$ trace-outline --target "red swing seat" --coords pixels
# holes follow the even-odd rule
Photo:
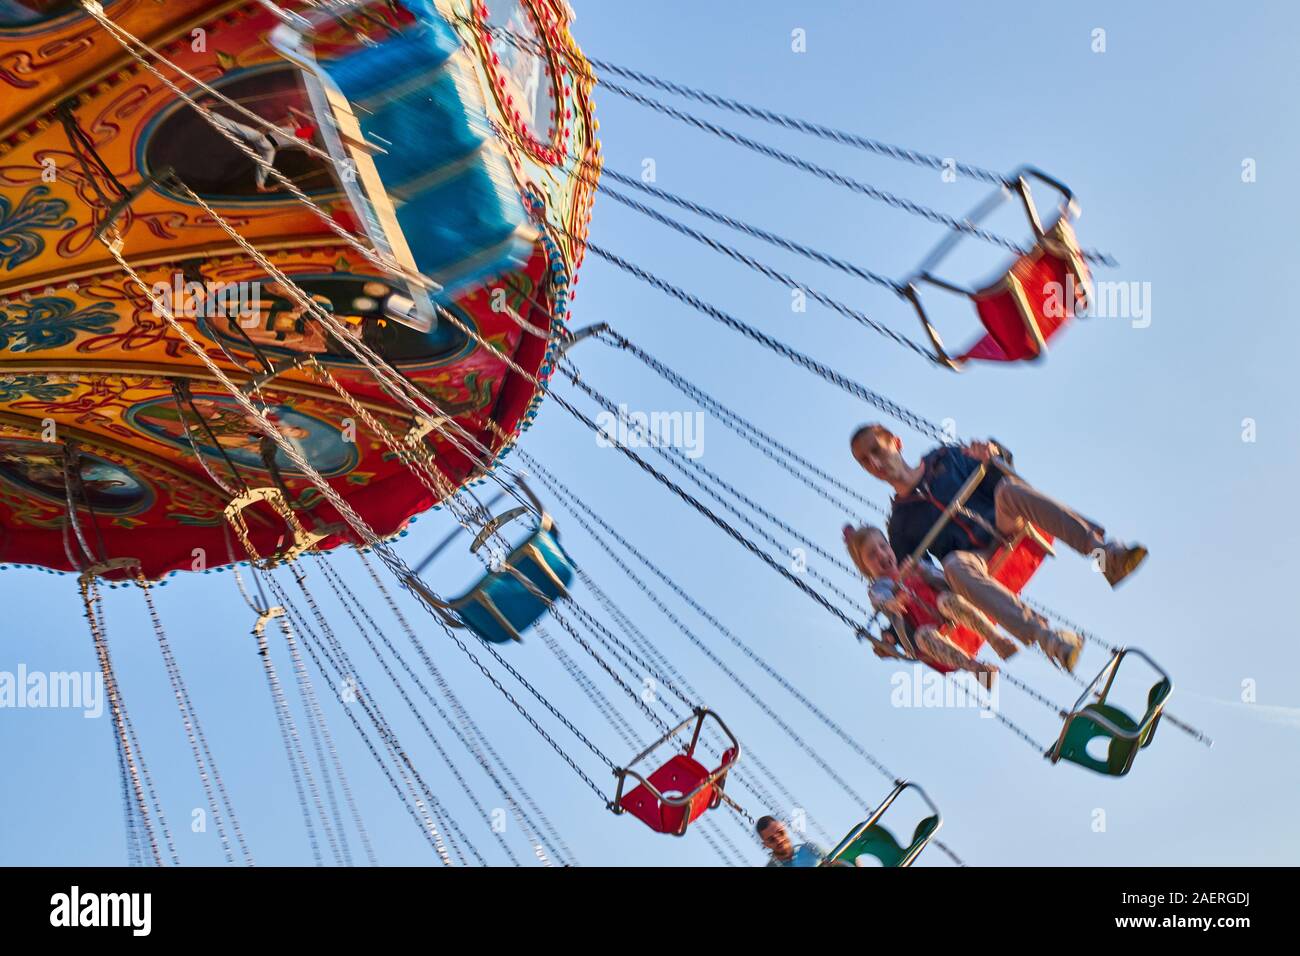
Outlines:
[[[1033,247],[1021,255],[993,281],[976,290],[937,277],[933,270],[965,233],[952,232],[931,253],[899,292],[913,303],[939,363],[959,371],[968,360],[1004,362],[1031,361],[1043,357],[1049,343],[1072,317],[1087,312],[1090,274],[1070,221],[1078,209],[1071,190],[1064,184],[1031,167],[1023,167],[1008,177],[1009,189],[1000,189],[968,215],[965,221],[976,225],[1003,202],[1012,188],[1019,195],[1036,239]],[[948,354],[920,299],[919,283],[931,285],[969,298],[986,333],[955,358]],[[1062,201],[1056,221],[1048,228],[1042,226],[1027,179],[1035,178],[1061,193]]]
[[[648,826],[656,832],[683,835],[690,824],[708,810],[714,809],[721,803],[722,785],[718,777],[736,759],[734,748],[725,752],[719,768],[711,771],[686,754],[677,754],[648,777],[646,781],[624,795],[619,805]],[[673,802],[674,795],[684,795],[684,803]]]
[[[740,744],[716,714],[702,707],[635,757],[626,768],[617,768],[618,788],[611,808],[615,814],[629,813],[657,832],[680,836],[684,835],[689,825],[705,813],[721,805],[726,775],[739,758]],[[711,771],[695,759],[694,755],[705,717],[712,717],[732,744],[723,752],[718,766]],[[693,722],[695,726],[690,744],[685,753],[677,753],[647,776],[643,776],[632,768],[662,744],[667,742]],[[640,782],[625,794],[623,789],[629,777]]]
[[[986,333],[957,360],[962,363],[972,359],[1005,362],[1037,359],[1046,351],[1048,343],[1076,313],[1086,310],[1090,273],[1083,259],[1071,224],[1063,216],[1045,237],[1028,253],[1018,258],[1002,279],[970,296]]]

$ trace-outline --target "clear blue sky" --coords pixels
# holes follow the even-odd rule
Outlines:
[[[1174,712],[1216,738],[1208,751],[1167,724],[1127,778],[1114,780],[1046,762],[995,722],[952,710],[905,710],[890,706],[890,667],[867,655],[835,621],[554,407],[547,407],[523,444],[895,770],[924,784],[945,811],[945,839],[972,864],[1294,864],[1300,854],[1300,824],[1292,811],[1300,781],[1300,663],[1290,605],[1297,570],[1292,486],[1300,460],[1293,387],[1296,340],[1286,283],[1295,273],[1300,11],[1281,1],[1241,6],[989,3],[576,3],[578,40],[592,55],[907,146],[1003,170],[1030,161],[1068,180],[1082,199],[1081,239],[1122,263],[1098,278],[1151,283],[1151,326],[1104,318],[1071,328],[1045,364],[947,375],[815,304],[792,314],[789,290],[714,256],[603,198],[595,206],[594,239],[934,419],[952,418],[963,437],[998,436],[1033,482],[1153,550],[1141,575],[1113,594],[1080,558],[1065,553],[1032,583],[1033,596],[1113,641],[1145,647],[1175,675]],[[635,174],[653,158],[661,186],[889,274],[904,273],[940,234],[934,227],[661,118],[596,88],[608,167]],[[842,479],[885,499],[847,455],[847,434],[873,410],[590,257],[577,290],[575,324],[606,321]],[[258,863],[307,863],[311,858],[242,606],[227,575],[173,580],[159,595],[160,608]],[[0,712],[0,863],[116,864],[126,861],[110,722],[53,710]],[[431,651],[584,864],[716,864],[699,833],[676,841],[609,814],[431,624],[422,623]],[[557,507],[566,543],[827,829],[839,834],[864,812],[652,610]],[[204,801],[147,621],[133,593],[107,591],[107,615],[117,666],[185,863],[220,863],[215,832],[190,833],[188,813]],[[0,670],[86,670],[95,667],[73,580],[8,569],[0,580],[9,613]],[[841,513],[793,482],[712,420],[705,423],[703,462],[838,553]],[[869,182],[958,214],[984,195],[979,186],[723,116],[719,120]],[[386,864],[434,861],[337,708],[329,715],[380,857]],[[589,343],[573,353],[588,382],[637,410],[691,410],[690,404],[629,359]],[[505,653],[616,760],[627,750],[535,638]],[[882,796],[889,785],[732,650],[724,656],[863,793]],[[888,294],[768,248],[739,244],[911,335],[915,320]],[[495,863],[502,858],[397,700],[383,705],[445,801]],[[1057,731],[1054,715],[1008,687],[1003,710],[1045,744]],[[1060,703],[1074,698],[1075,687],[1027,653],[1011,667]],[[451,525],[442,512],[422,518],[400,547],[414,560]],[[450,594],[469,580],[470,566],[448,559],[431,579]],[[555,734],[600,784],[609,773],[558,727]],[[971,320],[956,300],[943,303],[948,330]],[[475,768],[470,774],[488,806],[500,805]],[[1092,30],[1106,29],[1107,52],[1092,53]],[[793,29],[806,30],[807,53],[791,52]],[[1245,158],[1256,160],[1258,181],[1241,182]],[[1080,671],[1100,668],[1105,656],[1092,649]],[[1254,682],[1257,703],[1242,704],[1243,681]],[[903,431],[909,451],[923,451],[925,439]],[[1255,420],[1256,441],[1243,442],[1243,419]],[[751,813],[767,810],[738,788]]]

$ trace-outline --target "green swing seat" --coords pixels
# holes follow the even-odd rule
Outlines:
[[[856,864],[857,859],[862,856],[872,856],[885,867],[908,867],[938,828],[940,819],[936,814],[923,819],[917,826],[907,846],[902,846],[888,829],[878,824],[869,827],[838,857],[838,861]]]
[[[1138,751],[1150,745],[1164,708],[1173,690],[1173,681],[1148,655],[1137,649],[1128,648],[1119,650],[1097,677],[1090,683],[1066,718],[1060,737],[1047,755],[1053,763],[1066,760],[1104,775],[1123,776],[1129,772]],[[1136,720],[1125,711],[1106,702],[1122,659],[1129,653],[1142,657],[1161,677],[1148,691],[1146,708],[1140,720]],[[1089,745],[1096,739],[1108,740],[1105,760],[1088,753]],[[1104,680],[1104,686],[1094,703],[1084,703]]]
[[[909,867],[931,841],[942,825],[942,814],[920,786],[906,781],[901,781],[869,818],[853,828],[820,865],[855,864],[859,857],[866,856],[874,857],[883,867]],[[898,841],[890,830],[879,822],[893,802],[907,789],[915,790],[933,812],[918,823],[913,832],[910,842],[905,846]]]

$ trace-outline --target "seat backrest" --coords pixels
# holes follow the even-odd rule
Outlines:
[[[1140,743],[1141,747],[1148,747],[1152,741],[1163,710],[1163,706],[1172,692],[1172,680],[1164,678],[1152,687],[1148,694],[1147,708],[1142,722],[1149,725],[1143,734]]]
[[[913,574],[905,580],[906,588],[918,599],[909,604],[905,618],[913,630],[926,625],[938,626],[945,637],[972,657],[977,656],[985,642],[979,634],[965,627],[947,624],[939,618],[936,610],[938,594],[921,576]],[[993,577],[1013,592],[1019,593],[1041,565],[1049,553],[1033,535],[1021,535],[1013,547],[1000,546],[988,562]],[[950,673],[953,667],[922,657],[922,663],[941,673]],[[1050,546],[1052,537],[1040,531],[1041,538]]]
[[[735,763],[739,755],[739,750],[735,747],[730,747],[725,750],[721,756],[718,766],[714,772],[724,769]]]
[[[1049,553],[1032,535],[1026,534],[1020,537],[1013,548],[1008,548],[1004,545],[996,550],[989,560],[989,566],[994,578],[1010,590],[1018,594],[1038,570]],[[1053,540],[1052,537],[1039,529],[1038,533],[1049,546]]]
[[[874,857],[885,867],[895,867],[900,864],[907,852],[888,829],[879,824],[875,824],[862,833],[839,857],[839,862],[855,863],[858,858],[865,855]]]
[[[938,626],[951,641],[972,657],[976,656],[984,644],[983,638],[969,629],[945,624],[939,617],[936,610],[938,596],[936,591],[918,575],[908,576],[905,583],[908,589],[916,599],[910,602],[904,616],[906,621],[913,630],[928,625]],[[921,662],[941,673],[949,673],[954,669],[950,666],[921,655]]]

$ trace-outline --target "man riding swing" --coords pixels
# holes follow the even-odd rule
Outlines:
[[[895,493],[887,526],[888,541],[899,561],[904,562],[918,549],[945,514],[952,515],[924,549],[941,564],[948,586],[1028,646],[1036,643],[1071,673],[1078,659],[1083,638],[1069,630],[1053,629],[1042,616],[1032,611],[990,572],[988,560],[1000,543],[998,536],[1012,537],[1026,522],[1057,538],[1079,554],[1096,557],[1112,589],[1135,571],[1148,554],[1143,545],[1128,545],[1106,539],[1104,528],[1038,491],[1004,466],[1010,455],[993,441],[939,446],[912,466],[902,457],[902,440],[879,423],[861,426],[850,439],[853,457],[868,473],[892,487]],[[960,510],[949,509],[968,479],[983,466],[992,466]]]

